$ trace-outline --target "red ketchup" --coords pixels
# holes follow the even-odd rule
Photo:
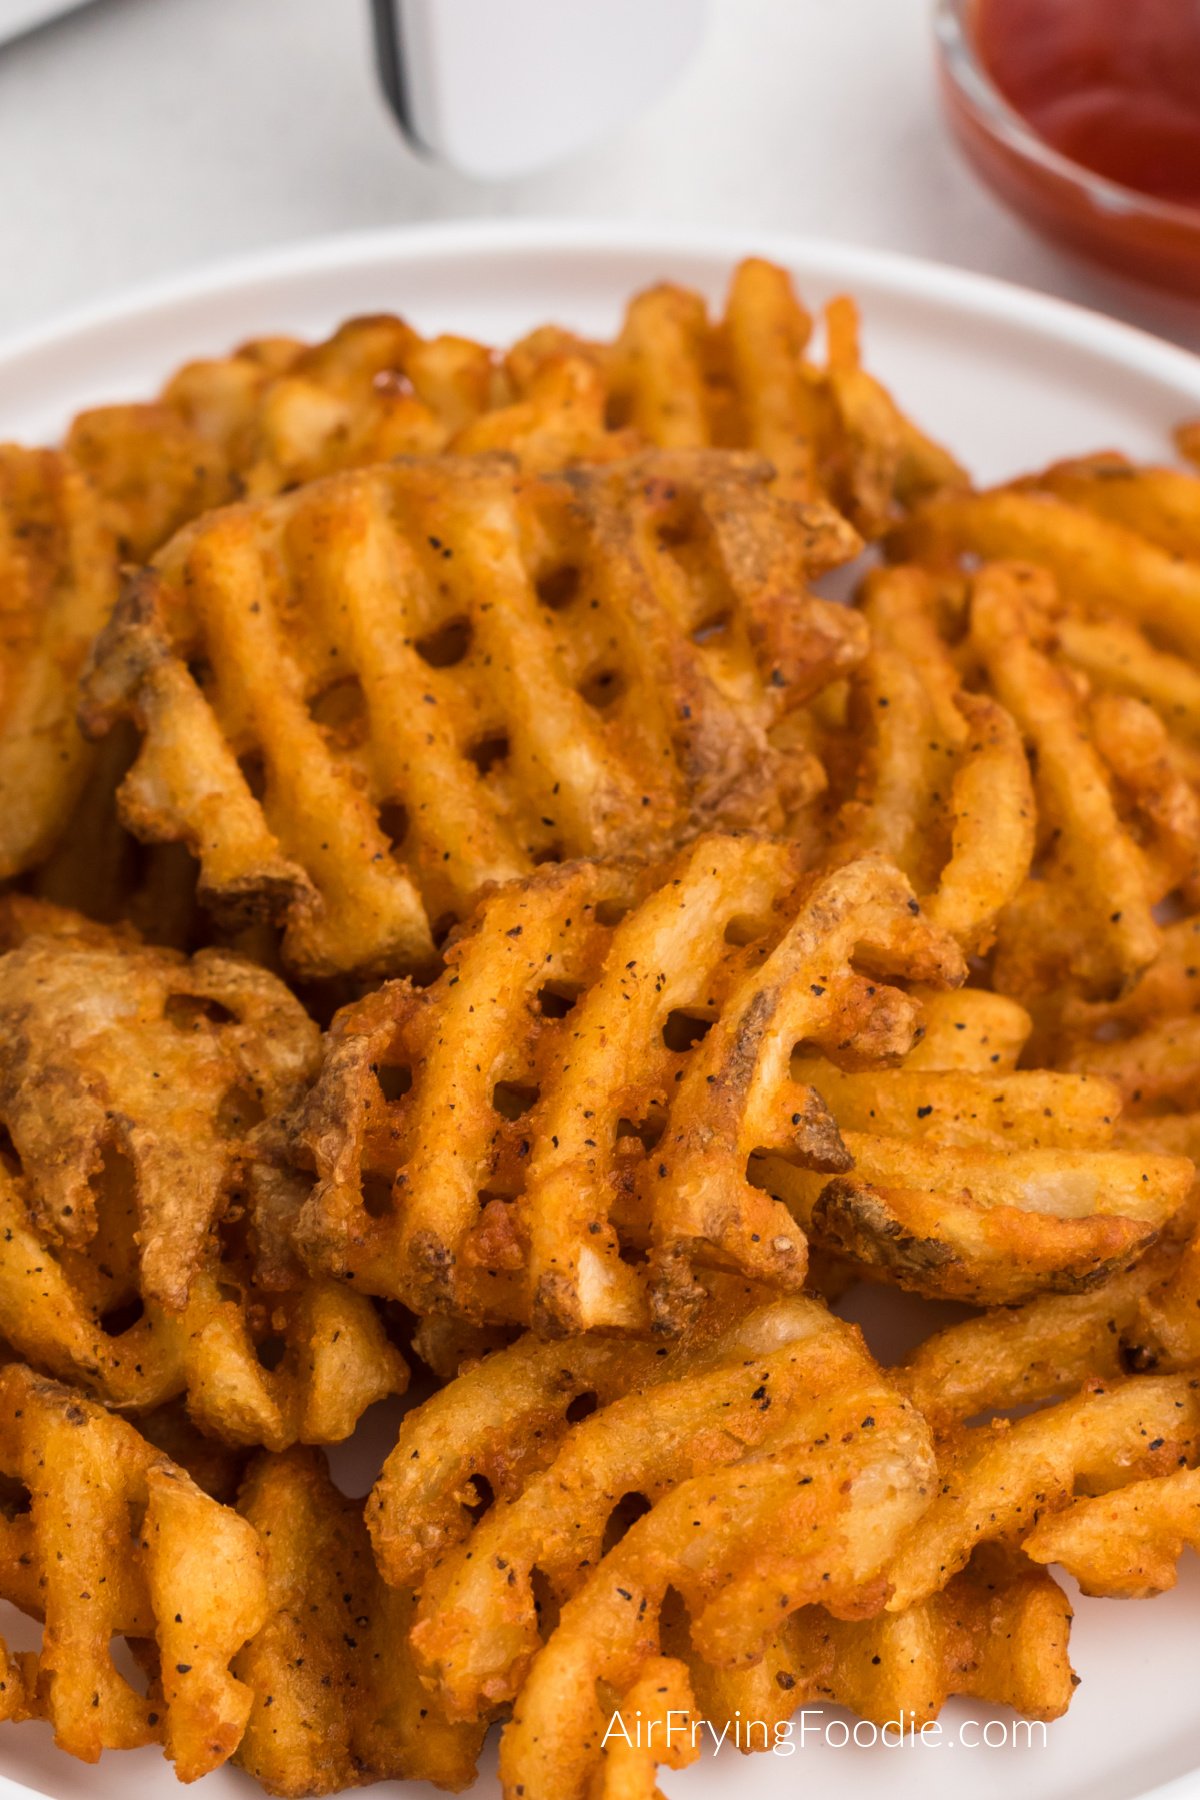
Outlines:
[[[1181,206],[1200,209],[1200,0],[976,0],[974,39],[981,62],[1008,102],[1050,146],[1111,181]]]

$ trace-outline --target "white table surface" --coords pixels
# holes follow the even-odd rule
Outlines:
[[[476,182],[419,160],[401,139],[379,95],[371,61],[367,0],[98,0],[98,4],[0,49],[0,331],[32,326],[100,295],[236,252],[345,229],[444,218],[550,215],[733,225],[752,247],[756,230],[787,230],[903,250],[1000,276],[1108,310],[1200,350],[1200,307],[1161,301],[1143,289],[1124,288],[1043,246],[995,203],[963,165],[942,126],[932,82],[929,0],[713,0],[705,47],[675,87],[621,134],[543,174],[496,184]]]

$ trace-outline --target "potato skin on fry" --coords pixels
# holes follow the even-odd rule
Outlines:
[[[227,1443],[251,1446],[336,1441],[349,1435],[367,1405],[406,1386],[407,1368],[365,1295],[284,1271],[271,1290],[254,1281],[241,1237],[240,1197],[255,1120],[299,1093],[315,1067],[320,1034],[280,980],[244,959],[210,949],[190,961],[33,901],[9,902],[5,927],[16,945],[0,959],[0,1117],[13,1151],[0,1170],[0,1330],[30,1362],[123,1408],[158,1408],[184,1395],[194,1425]]]

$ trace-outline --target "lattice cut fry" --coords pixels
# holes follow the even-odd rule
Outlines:
[[[161,1741],[181,1780],[192,1780],[225,1762],[240,1740],[251,1706],[251,1692],[230,1673],[231,1658],[264,1621],[265,1597],[259,1540],[244,1520],[209,1498],[127,1424],[75,1393],[15,1363],[0,1371],[0,1470],[25,1486],[29,1509],[0,1520],[0,1595],[44,1620],[43,1642],[36,1669],[36,1711],[51,1720],[59,1746],[90,1763],[104,1750]],[[109,1655],[111,1641],[120,1636],[153,1647],[156,1675],[152,1695],[142,1698],[118,1673]]]
[[[1085,729],[1078,700],[1068,681],[1038,644],[1038,610],[1053,606],[1053,592],[1033,569],[997,565],[984,569],[975,581],[971,613],[972,644],[1000,701],[1008,706],[1037,755],[1036,789],[1040,829],[1050,843],[1045,867],[1014,902],[1002,922],[995,968],[996,985],[1009,991],[1035,993],[1057,985],[1065,972],[1094,992],[1112,992],[1146,967],[1158,952],[1161,938],[1151,910],[1156,895],[1143,849],[1122,825],[1108,774]]]
[[[330,1281],[307,1282],[286,1293],[263,1292],[248,1276],[244,1257],[218,1259],[214,1249],[194,1279],[186,1305],[179,1312],[142,1299],[127,1264],[111,1268],[104,1257],[128,1244],[129,1219],[81,1252],[66,1252],[44,1240],[32,1221],[18,1182],[0,1170],[0,1326],[24,1358],[62,1379],[78,1383],[109,1405],[141,1411],[182,1396],[200,1428],[229,1443],[280,1448],[296,1441],[324,1443],[345,1439],[369,1404],[407,1386],[407,1368],[368,1300]]]
[[[366,1517],[379,1570],[393,1587],[413,1586],[426,1568],[455,1553],[477,1523],[472,1509],[485,1489],[501,1500],[516,1499],[527,1479],[552,1459],[576,1412],[613,1403],[630,1390],[642,1390],[659,1376],[668,1380],[682,1349],[586,1334],[564,1342],[542,1340],[525,1333],[513,1344],[463,1368],[421,1406],[408,1412],[367,1505]],[[686,1337],[687,1353],[704,1344],[697,1324]],[[706,1309],[700,1320],[720,1318],[720,1309]]]
[[[310,1266],[414,1307],[534,1322],[541,1331],[678,1329],[701,1298],[693,1268],[717,1264],[792,1289],[804,1281],[804,1245],[789,1213],[744,1180],[748,1154],[763,1149],[830,1171],[847,1165],[822,1105],[787,1072],[791,1045],[806,1037],[850,1064],[892,1058],[911,1045],[919,1008],[887,975],[941,985],[962,979],[958,949],[924,921],[904,879],[882,862],[865,860],[820,877],[805,877],[793,848],[752,838],[706,837],[667,868],[636,873],[614,865],[578,864],[499,891],[450,951],[447,973],[426,990],[395,984],[339,1015],[320,1082],[269,1137],[276,1156],[318,1177],[296,1220],[295,1238]]]
[[[984,1304],[1011,1304],[1041,1292],[1073,1292],[1103,1282],[1147,1250],[1188,1197],[1194,1174],[1190,1159],[1113,1146],[1121,1096],[1112,1084],[1092,1077],[1037,1069],[991,1074],[1004,1052],[985,1049],[972,1068],[960,1066],[971,1039],[968,1016],[973,993],[942,998],[936,1040],[920,1044],[909,1067],[846,1072],[817,1057],[793,1056],[791,1078],[822,1094],[854,1165],[833,1180],[770,1156],[758,1158],[752,1178],[786,1202],[814,1243],[918,1292]]]
[[[367,1299],[325,1280],[265,1293],[249,1277],[232,1201],[242,1177],[248,1134],[257,1116],[296,1095],[314,1065],[318,1034],[299,1005],[275,977],[237,958],[209,951],[192,960],[139,945],[31,901],[10,902],[11,928],[23,941],[0,961],[0,1115],[13,1153],[0,1170],[0,1332],[34,1364],[121,1407],[153,1408],[183,1393],[201,1427],[233,1442],[270,1445],[343,1439],[369,1403],[404,1387],[408,1372]]]
[[[637,1356],[642,1368],[625,1391],[571,1427],[559,1440],[545,1466],[528,1472],[518,1492],[499,1500],[458,1548],[441,1554],[423,1582],[412,1641],[421,1673],[454,1717],[480,1718],[515,1697],[541,1638],[533,1581],[535,1569],[560,1603],[577,1590],[602,1555],[606,1534],[620,1515],[620,1496],[635,1496],[642,1511],[677,1486],[746,1455],[768,1435],[780,1413],[803,1402],[811,1375],[805,1349],[814,1329],[814,1304],[805,1298],[762,1304],[716,1334],[704,1321],[694,1344],[686,1338],[666,1357]],[[404,1433],[367,1508],[376,1544],[402,1542],[406,1521],[403,1507],[408,1439]],[[518,1354],[514,1349],[484,1367],[497,1373]],[[410,1421],[409,1435],[421,1440],[420,1420]],[[565,1347],[572,1366],[577,1345]]]
[[[93,755],[75,725],[75,687],[92,639],[105,623],[117,597],[117,568],[114,548],[89,487],[72,460],[58,453],[0,445],[0,880],[6,880],[39,862],[55,844],[85,783]]]
[[[1078,1581],[1084,1594],[1125,1598],[1152,1596],[1175,1585],[1178,1559],[1186,1548],[1200,1549],[1200,1469],[1188,1468],[1150,1480],[1135,1481],[1108,1494],[1078,1499],[1065,1509],[1041,1521],[1025,1541],[1024,1550],[1035,1562],[1060,1564]]]
[[[1200,1457],[1200,1380],[1195,1375],[1137,1376],[1112,1384],[1094,1383],[1075,1396],[1011,1424],[1004,1419],[953,1434],[943,1442],[937,1498],[900,1548],[887,1574],[892,1587],[887,1610],[899,1613],[943,1588],[979,1545],[996,1541],[1019,1546],[1042,1519],[1067,1507],[1079,1492],[1103,1494],[1143,1477],[1164,1475]]]
[[[689,1665],[697,1708],[707,1718],[753,1720],[758,1729],[747,1747],[762,1750],[775,1742],[775,1732],[796,1708],[818,1700],[849,1707],[866,1720],[914,1730],[938,1716],[948,1698],[957,1695],[1011,1708],[1027,1717],[1050,1720],[1066,1712],[1076,1683],[1067,1654],[1072,1610],[1064,1592],[1047,1573],[1000,1546],[986,1545],[944,1589],[900,1613],[886,1613],[864,1620],[837,1620],[821,1607],[805,1608],[791,1618],[762,1661],[747,1669],[713,1669],[694,1658]]]
[[[211,508],[247,496],[265,497],[324,474],[401,455],[434,454],[490,404],[496,389],[491,354],[484,346],[459,338],[424,339],[399,318],[381,315],[348,320],[325,342],[309,346],[292,337],[252,340],[227,356],[196,360],[179,369],[155,402],[96,407],[76,417],[66,442],[99,493],[127,558],[144,562],[177,530]]]
[[[942,493],[922,505],[896,536],[900,551],[919,560],[962,551],[988,559],[1015,559],[1048,569],[1065,596],[1141,625],[1163,646],[1193,659],[1200,653],[1200,562],[1174,555],[1128,527],[1089,512],[1052,493],[997,489],[977,494]]]
[[[1058,995],[1044,1009],[1036,1040],[1037,1053],[1057,1067],[1097,1075],[1117,1085],[1127,1117],[1145,1143],[1192,1153],[1200,1144],[1200,919],[1188,916],[1163,927],[1161,953],[1136,983],[1114,999],[1092,1002],[1071,994]]]
[[[991,946],[997,914],[1015,895],[1028,874],[1034,848],[1034,797],[1023,745],[1010,715],[990,698],[966,693],[936,623],[934,582],[921,569],[899,568],[876,572],[867,583],[861,606],[871,630],[871,651],[852,678],[848,733],[856,746],[852,791],[841,803],[833,820],[831,849],[839,856],[875,851],[888,855],[909,876],[933,920],[975,953]]]
[[[1097,766],[1107,783],[1122,825],[1143,851],[1154,901],[1178,886],[1192,905],[1198,895],[1197,845],[1200,840],[1200,692],[1195,671],[1194,592],[1200,583],[1200,543],[1196,531],[1200,480],[1174,470],[1140,468],[1107,454],[1055,467],[1006,489],[976,496],[953,495],[934,500],[899,532],[894,548],[940,566],[968,556],[1019,557],[1041,566],[1046,587],[1038,598],[1037,654],[1073,692],[1081,753],[1081,811],[1094,813]],[[1110,924],[1128,928],[1126,883],[1115,892]],[[1104,866],[1095,849],[1103,836],[1096,830],[1090,850],[1098,869]],[[1048,679],[1040,667],[1035,687],[1049,693]],[[1001,699],[993,666],[984,671]],[[1033,708],[1046,714],[1044,696]]]
[[[105,1178],[137,1216],[139,1288],[144,1297],[180,1309],[206,1253],[209,1234],[226,1209],[247,1132],[257,1118],[293,1097],[315,1064],[316,1028],[280,981],[243,959],[208,950],[192,960],[128,942],[33,936],[0,960],[0,1114],[15,1150],[33,1218],[47,1238],[82,1251],[99,1230],[97,1184]]]
[[[186,841],[200,859],[200,897],[234,916],[272,916],[287,924],[283,953],[304,974],[401,971],[431,961],[434,926],[461,915],[484,885],[567,855],[663,849],[708,823],[780,824],[783,806],[823,780],[810,755],[772,750],[772,726],[862,654],[865,627],[854,614],[808,593],[808,574],[850,555],[857,539],[830,508],[798,509],[768,492],[766,464],[719,452],[689,457],[654,456],[557,477],[519,478],[508,461],[401,463],[312,485],[273,503],[217,513],[172,544],[152,574],[134,580],[97,649],[85,714],[93,730],[130,711],[144,734],[143,751],[121,790],[125,821],[143,837]]]
[[[1091,456],[1064,460],[1016,484],[1022,490],[1052,494],[1085,511],[1130,529],[1173,557],[1200,559],[1200,480],[1194,474],[1170,468],[1137,465],[1117,452],[1102,452]]]
[[[563,1607],[559,1621],[530,1668],[501,1741],[501,1776],[508,1794],[522,1790],[527,1800],[579,1800],[604,1778],[603,1735],[613,1707],[641,1681],[649,1661],[660,1654],[661,1614],[669,1587],[681,1598],[694,1652],[719,1666],[753,1661],[776,1638],[785,1615],[807,1604],[821,1603],[838,1617],[872,1616],[886,1592],[878,1577],[894,1546],[927,1505],[930,1464],[925,1427],[874,1369],[853,1332],[812,1303],[812,1330],[795,1352],[808,1377],[790,1404],[772,1410],[770,1428],[740,1459],[723,1468],[682,1481],[633,1524]]]
[[[906,417],[888,392],[862,366],[856,308],[844,296],[827,308],[825,363],[810,355],[814,321],[795,292],[787,270],[760,258],[749,258],[734,269],[721,318],[714,319],[699,292],[665,282],[634,296],[614,344],[589,344],[555,329],[536,331],[511,351],[504,366],[516,381],[525,381],[550,358],[589,357],[605,378],[609,416],[646,441],[674,449],[726,444],[753,449],[773,462],[781,491],[805,500],[828,497],[868,536],[879,536],[899,509],[927,492],[965,484],[960,466]]]
[[[1091,1291],[1065,1295],[1043,1295],[1019,1307],[1000,1307],[947,1327],[924,1340],[892,1374],[937,1431],[985,1414],[1063,1397],[1090,1379],[1114,1380],[1130,1372],[1124,1339],[1138,1320],[1140,1303],[1171,1267],[1177,1251],[1164,1245]]]
[[[457,1790],[471,1783],[483,1730],[448,1723],[418,1681],[407,1645],[414,1596],[385,1587],[375,1570],[360,1506],[336,1490],[318,1452],[293,1450],[282,1456],[260,1458],[248,1473],[239,1507],[261,1539],[266,1557],[266,1622],[235,1660],[235,1673],[254,1695],[237,1760],[270,1794],[288,1796],[331,1793],[381,1780],[428,1780]]]

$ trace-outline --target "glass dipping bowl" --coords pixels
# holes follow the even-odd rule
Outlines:
[[[1167,202],[1108,180],[1058,152],[1042,139],[1000,93],[976,52],[972,24],[977,0],[935,0],[935,33],[939,82],[943,105],[954,136],[978,175],[1009,208],[1050,240],[1118,271],[1200,300],[1200,211]]]

